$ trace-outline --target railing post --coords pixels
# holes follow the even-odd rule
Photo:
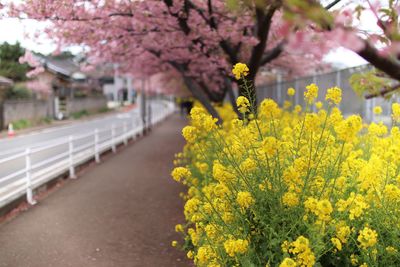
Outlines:
[[[299,103],[299,96],[300,94],[298,86],[298,81],[296,78],[294,87],[295,91],[295,105],[298,105]]]
[[[95,159],[96,163],[100,163],[99,145],[99,135],[97,127],[94,131],[94,145],[95,155]]]
[[[277,74],[277,81],[276,86],[277,98],[276,100],[279,105],[282,103],[282,75],[279,71]]]
[[[123,138],[124,142],[123,140],[125,147],[128,143],[127,132],[127,123],[125,120],[123,123]]]
[[[31,205],[35,205],[36,203],[36,202],[33,198],[32,182],[31,171],[31,152],[30,148],[26,148],[25,158],[26,166],[26,188],[27,202]]]
[[[134,119],[134,115],[132,111],[130,114],[130,123],[131,127],[130,131],[131,135],[130,133],[130,137],[133,141],[135,139],[134,128],[135,128]]]
[[[138,120],[135,115],[135,113],[132,113],[132,139],[135,140],[137,136],[137,133],[136,128],[138,124],[138,122],[137,124]]]
[[[74,165],[73,156],[74,149],[73,142],[73,136],[69,136],[69,169],[70,178],[75,179],[76,177]]]
[[[150,129],[152,126],[152,112],[151,103],[149,103],[148,108],[148,128]]]
[[[115,126],[116,125],[112,124],[111,129],[111,145],[113,153],[116,153],[115,135]]]

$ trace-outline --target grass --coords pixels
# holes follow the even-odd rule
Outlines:
[[[32,126],[31,122],[25,119],[21,119],[13,122],[12,123],[14,130],[19,130],[27,128]]]
[[[105,113],[108,112],[113,110],[107,107],[101,107],[103,108],[98,109],[97,113]]]
[[[107,107],[101,107],[103,108],[99,108],[97,111],[91,112],[90,112],[85,109],[81,110],[77,112],[74,112],[70,114],[70,117],[74,119],[79,119],[86,116],[98,114],[104,113],[112,111],[113,110]]]
[[[46,117],[42,118],[37,121],[33,122],[29,120],[25,119],[21,119],[16,121],[13,121],[12,123],[14,130],[19,130],[28,128],[34,126],[50,124],[53,122],[53,119],[49,117]],[[85,109],[82,110],[77,112],[71,113],[70,117],[74,119],[78,119],[91,115],[104,113],[112,111],[112,110],[107,107],[103,107],[92,113],[89,112]]]
[[[72,114],[70,116],[74,119],[79,119],[85,116],[88,116],[89,114],[89,112],[85,109],[77,112],[70,113]]]

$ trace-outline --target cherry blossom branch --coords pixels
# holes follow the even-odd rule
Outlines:
[[[400,88],[400,84],[398,84],[384,89],[383,89],[380,91],[375,93],[369,94],[365,96],[365,99],[371,99],[377,97],[383,97],[388,94],[394,91],[399,89]]]
[[[397,80],[400,81],[400,64],[389,58],[384,57],[380,55],[378,50],[372,46],[370,44],[367,40],[364,40],[364,47],[359,51],[357,51],[358,56],[359,55],[367,61],[369,62],[375,67],[381,70],[387,74],[392,78]]]
[[[104,20],[105,17],[98,17],[100,16],[84,18],[76,17],[71,17],[65,18],[57,16],[42,16],[40,17],[28,17],[30,18],[23,17],[19,17],[17,18],[22,20],[27,19],[43,20],[58,21],[62,21],[67,22],[71,21],[82,22],[87,22],[99,20]],[[111,13],[106,16],[107,17],[114,17],[118,16],[125,17],[133,17],[133,13],[128,13],[119,12],[115,13]]]

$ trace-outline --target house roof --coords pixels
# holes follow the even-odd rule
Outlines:
[[[85,74],[80,70],[80,66],[70,58],[62,59],[45,56],[40,56],[40,60],[45,68],[51,72],[63,75],[74,80],[83,80],[87,78]]]

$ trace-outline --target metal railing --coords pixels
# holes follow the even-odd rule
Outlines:
[[[303,94],[306,86],[312,83],[318,84],[319,90],[319,96],[317,101],[323,101],[326,93],[327,89],[334,86],[339,86],[342,90],[342,101],[340,105],[340,108],[344,115],[353,114],[359,114],[367,121],[371,121],[383,119],[386,117],[390,118],[391,110],[391,103],[394,101],[398,101],[398,97],[394,96],[390,99],[376,98],[367,100],[357,95],[352,88],[349,82],[350,77],[356,73],[361,73],[372,69],[371,65],[368,64],[339,70],[326,73],[318,73],[314,75],[296,78],[298,79],[283,81],[278,74],[276,80],[281,82],[262,85],[257,87],[257,96],[259,100],[266,98],[271,98],[281,105],[286,100],[292,101],[296,105],[305,106],[304,98]],[[383,108],[383,112],[379,117],[373,114],[372,110],[375,105],[379,105]],[[296,94],[291,97],[287,96],[287,89],[291,87],[296,89]]]
[[[0,178],[0,207],[4,206],[18,198],[26,195],[27,202],[32,205],[36,203],[34,196],[34,190],[64,173],[69,174],[69,178],[76,178],[75,170],[77,166],[94,158],[95,162],[100,163],[102,153],[109,150],[115,153],[119,144],[128,144],[129,139],[134,139],[142,133],[146,128],[163,120],[174,112],[175,108],[173,103],[163,102],[165,106],[161,112],[148,114],[147,125],[143,125],[143,121],[139,114],[133,112],[129,113],[129,122],[125,121],[119,125],[113,124],[108,127],[101,129],[94,129],[88,133],[80,135],[73,135],[65,136],[39,144],[33,145],[19,152],[14,151],[1,153],[5,155],[13,154],[0,159],[0,166],[9,165],[16,162],[17,167],[10,173]]]

